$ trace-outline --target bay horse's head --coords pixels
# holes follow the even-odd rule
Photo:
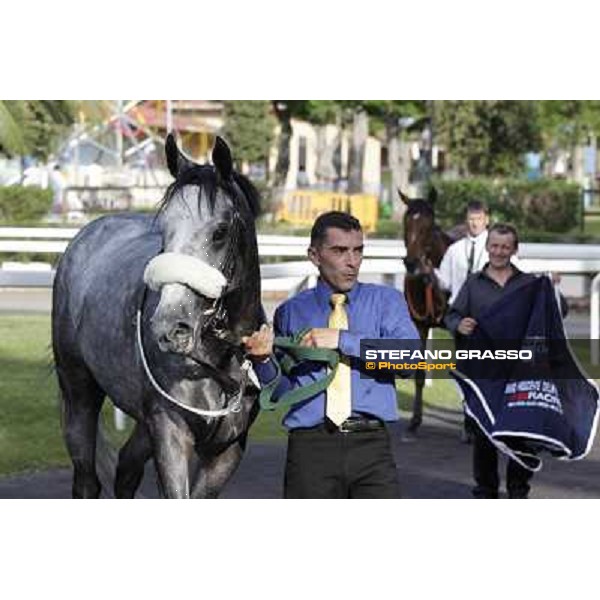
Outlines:
[[[405,295],[412,318],[420,329],[422,336],[428,327],[438,325],[443,317],[446,306],[446,298],[439,285],[434,269],[439,266],[445,252],[450,243],[450,239],[435,223],[434,205],[437,198],[437,191],[432,186],[427,199],[411,199],[398,190],[400,197],[407,207],[404,216],[404,238],[406,254],[403,260],[406,269],[405,284]]]
[[[432,186],[427,199],[411,199],[398,190],[400,197],[407,207],[404,216],[404,240],[406,251],[404,262],[408,274],[415,275],[427,275],[432,273],[434,267],[438,267],[448,244],[445,235],[435,223],[434,205],[437,198],[437,191]]]
[[[215,366],[227,346],[238,344],[240,336],[254,330],[260,302],[260,275],[254,220],[259,210],[259,199],[256,190],[246,178],[234,170],[231,153],[225,141],[217,136],[212,155],[213,165],[199,165],[188,158],[179,150],[172,134],[166,138],[166,155],[168,167],[175,180],[168,188],[157,215],[158,225],[162,234],[163,252],[148,263],[143,277],[150,288],[160,293],[160,299],[150,320],[152,333],[161,351],[183,355],[205,364]]]

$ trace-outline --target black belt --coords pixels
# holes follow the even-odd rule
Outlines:
[[[324,423],[312,427],[304,428],[293,428],[290,433],[314,432],[341,433],[354,433],[381,430],[385,428],[385,423],[377,418],[371,417],[365,417],[358,416],[356,417],[351,417],[338,426],[331,421],[326,419]]]

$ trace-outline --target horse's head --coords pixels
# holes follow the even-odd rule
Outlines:
[[[160,292],[160,300],[151,318],[152,331],[161,351],[180,354],[214,366],[225,346],[238,343],[240,335],[254,327],[260,298],[259,264],[254,221],[259,209],[258,195],[250,182],[234,170],[230,151],[226,143],[218,136],[212,154],[214,166],[195,164],[180,151],[173,136],[169,135],[166,141],[166,156],[169,169],[175,180],[168,189],[157,216],[163,240],[163,251],[148,264],[143,278],[150,288]]]
[[[432,186],[427,199],[411,199],[398,190],[400,197],[407,207],[404,216],[404,239],[406,251],[404,262],[407,272],[412,275],[430,274],[437,259],[436,250],[437,243],[434,210],[434,205],[437,198],[437,191]]]
[[[432,186],[427,199],[410,199],[398,190],[400,197],[407,207],[404,217],[404,239],[406,250],[404,261],[407,273],[405,279],[405,293],[410,313],[421,334],[422,338],[429,327],[438,325],[443,317],[446,307],[446,297],[439,285],[434,269],[439,266],[450,241],[447,235],[435,224],[434,205],[437,198],[437,191]]]

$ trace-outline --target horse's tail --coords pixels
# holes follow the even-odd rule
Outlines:
[[[104,426],[101,419],[99,419],[97,431],[96,444],[96,469],[103,491],[104,498],[115,498],[114,489],[118,458],[118,452],[109,440]]]

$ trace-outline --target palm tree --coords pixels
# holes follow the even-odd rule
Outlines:
[[[24,154],[27,149],[25,139],[24,125],[25,101],[0,101],[0,150],[9,155],[18,154]]]
[[[0,102],[0,152],[11,155],[24,155],[28,154],[45,160],[53,149],[59,137],[75,122],[81,103],[63,100],[6,100]]]

